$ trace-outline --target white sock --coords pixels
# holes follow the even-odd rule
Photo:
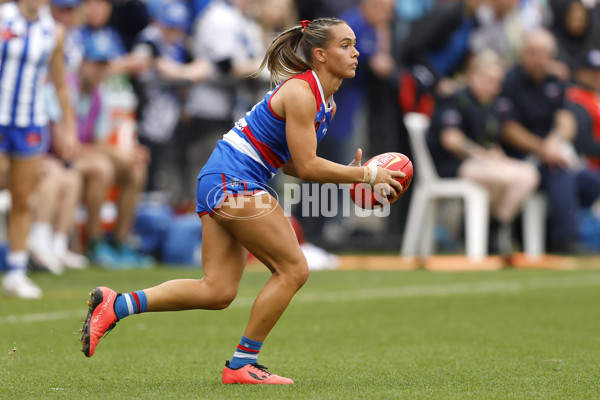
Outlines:
[[[53,251],[55,255],[61,256],[67,253],[68,249],[68,238],[67,234],[63,233],[55,233],[53,238],[52,247]]]
[[[20,274],[25,275],[26,273],[28,261],[29,257],[26,251],[9,251],[7,258],[7,270],[8,268],[7,274]]]
[[[49,246],[52,239],[52,234],[53,230],[49,222],[34,222],[31,226],[30,232],[29,236],[31,241],[35,243],[39,243],[43,245]]]

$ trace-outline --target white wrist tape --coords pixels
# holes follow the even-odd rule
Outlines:
[[[369,167],[371,171],[371,177],[369,183],[372,186],[374,183],[377,175],[378,167],[376,166],[369,166]]]

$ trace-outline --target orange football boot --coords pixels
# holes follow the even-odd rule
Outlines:
[[[114,304],[119,293],[107,287],[97,287],[90,292],[91,297],[87,303],[89,307],[88,313],[81,331],[82,335],[80,340],[83,344],[82,352],[88,357],[92,356],[100,339],[107,332],[114,328],[118,320],[114,311]]]
[[[279,384],[286,385],[293,384],[293,380],[291,379],[272,374],[266,371],[266,367],[256,363],[252,364],[248,364],[238,369],[233,369],[229,368],[229,362],[227,361],[222,374],[222,383],[227,384]]]

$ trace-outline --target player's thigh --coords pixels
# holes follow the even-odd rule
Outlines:
[[[39,177],[39,173],[42,162],[42,155],[37,155],[29,158],[11,158],[9,172],[9,188],[14,197],[12,198],[28,195],[32,192],[35,185]]]
[[[204,273],[204,279],[208,280],[211,286],[225,290],[237,289],[238,284],[241,279],[248,255],[247,251],[241,243],[237,240],[233,234],[223,227],[209,215],[206,214],[201,217],[202,225],[202,261]]]
[[[308,271],[305,258],[299,246],[298,241],[289,220],[276,200],[267,193],[257,196],[245,196],[250,200],[242,202],[243,206],[234,206],[225,202],[219,211],[214,214],[215,219],[238,239],[249,251],[274,272],[281,273],[291,272],[301,275],[306,275]]]

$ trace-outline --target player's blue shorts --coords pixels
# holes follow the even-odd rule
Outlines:
[[[197,202],[196,211],[200,217],[205,214],[213,215],[223,204],[228,196],[254,196],[261,195],[268,192],[268,188],[266,184],[260,182],[256,182],[240,179],[224,173],[209,173],[200,177],[197,186]]]
[[[28,127],[4,126],[0,126],[0,153],[9,155],[18,158],[27,158],[36,156],[47,152],[50,144],[50,135],[47,127],[32,126]]]

